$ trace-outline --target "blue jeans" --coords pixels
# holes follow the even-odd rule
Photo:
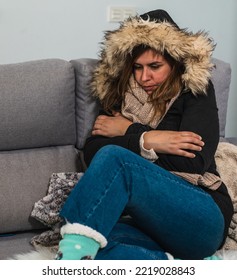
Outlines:
[[[209,194],[199,187],[191,184],[171,173],[128,150],[114,145],[108,145],[99,150],[93,159],[89,167],[69,196],[61,212],[61,216],[71,223],[78,223],[89,226],[99,232],[107,238],[109,244],[97,253],[97,259],[167,259],[165,252],[168,252],[177,258],[186,259],[202,259],[213,254],[219,247],[222,242],[224,229],[224,218],[219,208]],[[124,212],[132,217],[130,224],[119,221]]]

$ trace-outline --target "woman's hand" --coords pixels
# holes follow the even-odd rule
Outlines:
[[[92,132],[92,135],[99,135],[109,137],[120,136],[124,135],[129,126],[133,123],[132,122],[126,118],[121,115],[121,113],[115,112],[114,111],[113,116],[99,115],[95,121]]]
[[[160,153],[170,154],[182,156],[190,158],[194,158],[195,154],[191,151],[201,151],[204,144],[201,137],[195,133],[187,131],[164,131],[155,130],[144,133],[144,148],[149,150],[153,148],[155,152]]]

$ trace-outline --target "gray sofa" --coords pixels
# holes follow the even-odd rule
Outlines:
[[[0,66],[0,117],[1,121],[0,130],[0,259],[6,259],[18,253],[25,253],[32,250],[29,240],[41,231],[45,229],[43,224],[30,217],[34,203],[46,195],[48,188],[49,179],[52,173],[65,172],[83,172],[85,168],[82,158],[83,146],[86,138],[89,134],[94,120],[99,108],[98,102],[92,97],[88,83],[90,79],[90,75],[96,63],[96,59],[81,59],[69,61],[57,59],[48,59]],[[220,139],[225,141],[225,126],[229,88],[231,76],[231,69],[229,64],[217,59],[213,59],[216,66],[212,77],[216,91],[220,121]],[[237,144],[236,138],[229,140]]]

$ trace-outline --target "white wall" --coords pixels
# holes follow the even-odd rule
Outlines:
[[[237,76],[237,38],[235,28],[237,21],[235,14],[237,11],[237,0],[231,0],[133,0],[39,0],[0,0],[0,64],[12,63],[45,58],[60,58],[68,60],[76,58],[87,57],[96,58],[99,50],[99,43],[102,39],[104,31],[116,28],[119,24],[107,22],[107,6],[131,6],[136,7],[138,14],[151,10],[159,8],[167,10],[180,27],[188,27],[191,31],[206,30],[218,45],[213,56],[231,63],[232,71],[232,79],[228,110],[226,132],[227,136],[237,136],[237,94],[237,80],[233,78]]]

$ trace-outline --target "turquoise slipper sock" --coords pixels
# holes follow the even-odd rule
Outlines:
[[[94,259],[100,247],[100,244],[92,238],[78,234],[64,234],[63,238],[60,242],[59,244],[59,248],[55,259],[58,260],[89,260]]]

